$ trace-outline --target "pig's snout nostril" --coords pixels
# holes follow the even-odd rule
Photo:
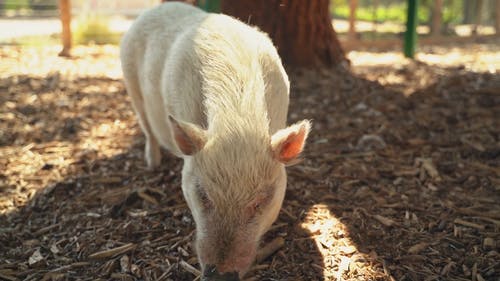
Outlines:
[[[218,271],[214,265],[207,265],[204,271],[203,272],[202,281],[240,281],[239,276],[237,272],[228,272],[221,274]]]

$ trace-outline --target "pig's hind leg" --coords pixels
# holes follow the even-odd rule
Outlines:
[[[159,166],[161,162],[161,153],[159,144],[156,138],[153,134],[145,112],[146,109],[140,88],[138,83],[134,83],[137,79],[128,79],[125,76],[125,82],[128,93],[131,98],[132,104],[138,118],[139,123],[145,136],[145,158],[147,165],[149,169],[153,169]]]

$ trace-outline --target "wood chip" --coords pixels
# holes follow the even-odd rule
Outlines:
[[[197,269],[185,261],[183,260],[182,259],[179,263],[180,266],[185,270],[196,276],[200,276],[201,274],[200,270]]]
[[[120,177],[112,176],[108,177],[104,177],[96,178],[92,179],[92,182],[99,184],[118,184],[122,182],[124,180]]]
[[[409,248],[407,252],[410,254],[416,254],[426,249],[430,244],[426,242],[421,242],[417,244],[416,244]]]
[[[343,278],[342,279],[343,274],[349,271],[349,266],[351,262],[351,260],[349,257],[341,256],[341,260],[340,263],[339,268],[336,274],[336,280],[342,280]]]
[[[477,150],[481,152],[484,152],[486,150],[482,144],[477,142],[472,141],[468,139],[464,136],[463,135],[460,139],[461,142],[468,145]]]
[[[468,227],[475,228],[480,230],[484,230],[486,226],[478,224],[466,221],[459,218],[456,218],[454,221],[455,224],[457,224]]]
[[[255,263],[258,264],[262,262],[285,245],[285,239],[282,237],[277,237],[258,250],[255,260]]]
[[[42,228],[38,230],[33,233],[34,236],[38,236],[42,235],[59,226],[61,225],[59,224],[52,224],[54,225],[50,225]]]
[[[382,224],[389,227],[394,225],[397,223],[391,219],[377,214],[378,215],[373,215],[373,218]]]
[[[477,281],[487,281],[481,276],[482,275],[478,273],[476,276]]]
[[[18,281],[19,279],[14,276],[8,274],[1,271],[0,272],[0,278],[10,281]]]
[[[494,239],[490,237],[485,237],[483,241],[483,245],[484,249],[489,250],[495,249],[496,245],[496,243]]]
[[[341,253],[349,255],[354,253],[357,252],[357,248],[355,246],[349,245],[351,246],[343,246],[339,248],[339,250]]]
[[[455,208],[455,210],[461,214],[466,215],[475,216],[500,220],[500,212],[493,212],[495,211],[490,212],[486,212],[478,211],[473,209],[467,208]]]
[[[417,158],[417,161],[421,163],[422,167],[427,173],[431,178],[435,179],[439,179],[439,173],[434,164],[433,165],[433,160],[430,158]]]
[[[126,273],[130,272],[130,260],[128,256],[129,255],[123,255],[120,259],[120,264],[121,272]]]
[[[478,272],[477,263],[474,263],[472,269],[471,276],[472,274],[472,281],[477,281],[477,276]]]
[[[137,245],[136,245],[132,243],[129,243],[122,246],[111,249],[98,252],[94,253],[90,255],[89,256],[90,259],[102,259],[112,257],[129,252],[130,251],[135,249]]]
[[[346,281],[371,280],[490,280],[498,275],[498,231],[500,227],[498,144],[498,76],[492,63],[500,59],[500,46],[497,39],[483,43],[462,43],[453,45],[454,62],[439,63],[450,47],[433,46],[432,64],[399,59],[393,64],[387,64],[387,53],[361,52],[375,59],[360,60],[360,51],[349,52],[353,63],[349,68],[330,68],[319,71],[287,69],[291,83],[289,124],[305,118],[315,121],[304,152],[303,163],[287,168],[288,184],[282,212],[262,241],[286,235],[287,244],[249,271],[253,280],[335,280],[337,276]],[[200,279],[197,256],[192,241],[195,225],[180,188],[183,162],[162,149],[162,165],[153,171],[147,170],[144,158],[145,139],[121,79],[118,45],[75,46],[76,57],[62,60],[57,56],[60,47],[31,47],[2,45],[0,49],[0,65],[14,65],[0,74],[0,249],[0,280],[109,280],[161,280],[190,281]],[[465,56],[456,55],[457,50],[485,63],[479,70],[476,63],[464,62]],[[42,258],[34,256],[39,262],[30,267],[29,258],[38,247]],[[109,249],[129,243],[137,245],[132,251]],[[400,56],[399,52],[390,52],[389,56]],[[54,78],[54,71],[60,71],[60,77]]]
[[[64,280],[66,274],[65,273],[49,272],[45,274],[41,280],[42,281],[55,281]]]
[[[76,262],[71,264],[62,266],[58,268],[51,270],[51,272],[59,272],[68,270],[74,268],[85,267],[91,264],[88,262]]]
[[[453,267],[457,264],[454,262],[448,262],[447,265],[445,265],[441,271],[441,275],[443,276],[447,276],[450,272],[452,268]]]
[[[28,260],[28,264],[31,266],[33,266],[39,263],[44,260],[44,258],[41,253],[39,248],[37,248],[32,254],[29,258]]]
[[[124,273],[111,273],[110,277],[114,280],[132,281],[136,280],[134,278],[128,274]]]
[[[159,205],[159,202],[154,197],[150,196],[147,192],[147,190],[139,190],[138,192],[138,196],[144,200],[154,205]]]

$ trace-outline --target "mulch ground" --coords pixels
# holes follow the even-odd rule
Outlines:
[[[289,168],[288,189],[280,217],[265,238],[263,245],[277,237],[284,238],[284,246],[254,266],[246,277],[253,280],[500,280],[500,76],[496,70],[474,70],[459,64],[445,66],[409,61],[382,67],[358,65],[353,57],[353,68],[312,71],[291,71],[292,89],[289,123],[308,117],[314,124],[302,163]],[[181,161],[166,153],[161,168],[154,172],[146,171],[143,159],[144,141],[120,78],[117,47],[97,47],[76,47],[73,59],[57,58],[58,48],[1,47],[0,56],[3,65],[0,74],[0,280],[197,280],[198,266],[192,245],[194,223],[180,190]]]

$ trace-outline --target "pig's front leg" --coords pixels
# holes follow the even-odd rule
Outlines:
[[[128,92],[131,99],[132,104],[137,116],[139,124],[145,136],[145,146],[144,155],[148,168],[152,170],[160,165],[161,161],[161,153],[159,145],[157,140],[153,134],[152,129],[147,117],[146,110],[146,105],[142,93],[140,89],[138,80],[136,75],[134,69],[124,68],[123,71],[124,72],[125,84]]]
[[[156,139],[152,136],[146,136],[145,153],[145,158],[147,165],[150,170],[154,169],[160,165],[161,161],[161,154],[160,147]]]

